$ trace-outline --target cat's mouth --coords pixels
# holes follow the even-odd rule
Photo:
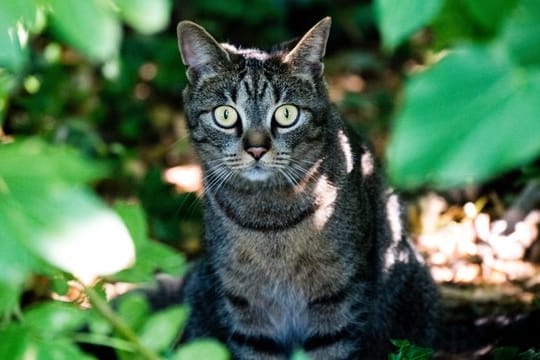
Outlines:
[[[251,181],[266,181],[272,174],[271,170],[267,167],[262,164],[258,163],[253,164],[253,165],[246,168],[242,171],[242,176],[247,179]]]

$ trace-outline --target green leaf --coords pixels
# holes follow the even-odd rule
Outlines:
[[[433,350],[428,348],[420,347],[412,344],[407,340],[391,340],[392,344],[394,344],[398,348],[397,352],[389,355],[389,360],[427,360],[432,358]]]
[[[89,360],[94,359],[81,351],[74,343],[67,339],[53,339],[45,341],[36,341],[36,352],[35,359],[44,360]]]
[[[120,201],[115,203],[114,208],[126,225],[136,247],[142,246],[149,241],[148,238],[148,233],[147,220],[144,211],[140,205]]]
[[[30,339],[31,335],[28,329],[27,329],[22,326],[12,324],[6,328],[0,330],[0,359],[26,359],[25,354],[29,355],[34,352],[31,346]]]
[[[114,276],[116,280],[128,282],[144,282],[152,280],[157,272],[164,272],[171,275],[181,275],[185,270],[185,258],[174,250],[163,244],[155,242],[149,242],[136,249],[137,253],[142,255],[137,257],[137,261],[134,266],[119,273]]]
[[[146,319],[150,311],[150,307],[145,297],[143,295],[135,293],[129,293],[121,297],[118,302],[118,314],[123,318],[127,325],[136,330],[140,328]]]
[[[42,336],[48,338],[55,338],[60,335],[65,334],[78,329],[82,327],[87,318],[87,313],[79,307],[71,304],[57,301],[50,301],[39,305],[25,312],[24,323]]]
[[[50,15],[51,25],[51,29],[56,36],[94,61],[102,62],[111,58],[117,53],[120,43],[122,34],[120,21],[115,15],[109,1],[92,0],[80,1],[48,0],[51,10]]]
[[[292,355],[290,360],[309,360],[309,357],[304,351],[300,350],[296,350]]]
[[[40,141],[30,140],[0,146],[0,222],[6,230],[5,241],[0,247],[5,248],[8,252],[0,254],[0,263],[10,261],[9,256],[26,260],[14,268],[26,275],[34,261],[28,253],[32,253],[63,270],[75,274],[82,279],[88,280],[94,276],[114,273],[130,264],[134,256],[134,247],[126,228],[119,218],[82,184],[102,173],[99,166],[83,159],[71,150],[46,145]]]
[[[35,0],[20,0],[18,1],[4,1],[0,3],[0,50],[0,66],[14,72],[21,71],[28,58],[28,53],[25,48],[24,44],[21,43],[19,35],[21,32],[25,32],[28,27],[33,25],[37,12]]]
[[[141,342],[150,349],[156,351],[163,351],[168,349],[173,346],[175,341],[179,340],[181,334],[181,330],[187,319],[188,313],[187,307],[183,306],[176,306],[158,312],[151,316],[144,325],[140,333]],[[159,333],[159,337],[155,335]],[[207,359],[215,359],[210,357]]]
[[[476,23],[482,27],[486,31],[494,35],[508,17],[508,16],[512,11],[516,4],[517,0],[465,0],[465,4]]]
[[[536,66],[540,65],[540,38],[540,1],[536,0],[521,0],[517,9],[513,13],[510,19],[503,35],[503,40],[508,47],[509,54],[519,65],[532,65]]]
[[[500,47],[481,47],[469,46],[453,52],[431,69],[412,78],[405,88],[405,102],[397,116],[392,138],[387,151],[390,177],[397,186],[412,188],[425,184],[432,184],[441,188],[482,181],[502,172],[530,162],[540,153],[538,110],[536,105],[540,91],[540,69],[524,69],[514,66]]]
[[[154,0],[150,1],[142,0],[113,0],[119,9],[121,15],[127,23],[139,32],[145,34],[152,34],[165,29],[169,23],[169,16],[172,4],[170,0]]]
[[[430,23],[438,13],[443,4],[443,0],[376,0],[375,5],[378,23],[379,27],[381,31],[385,48],[392,49],[397,46],[416,31]]]
[[[172,359],[175,360],[204,360],[208,359],[217,360],[227,360],[231,358],[225,346],[218,342],[213,340],[196,340],[198,341],[191,342],[184,345],[176,352]]]

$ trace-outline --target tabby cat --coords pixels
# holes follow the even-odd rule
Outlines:
[[[398,197],[385,189],[372,152],[343,122],[335,107],[330,103],[323,73],[323,58],[331,23],[326,17],[305,34],[292,49],[280,45],[269,52],[220,44],[199,25],[188,21],[178,23],[179,52],[187,69],[188,85],[183,95],[191,140],[201,162],[204,174],[204,255],[187,276],[178,296],[192,306],[183,340],[208,337],[216,338],[227,345],[235,359],[287,359],[295,349],[303,349],[311,359],[383,359],[391,348],[390,339],[407,339],[416,344],[429,346],[433,340],[437,306],[436,289],[426,269],[404,233]]]

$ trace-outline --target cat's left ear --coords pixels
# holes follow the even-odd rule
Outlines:
[[[323,58],[325,54],[326,47],[331,25],[331,17],[325,17],[314,26],[306,33],[292,50],[285,56],[284,61],[286,63],[292,68],[292,71],[301,75],[307,75],[315,77],[321,77],[324,69]]]

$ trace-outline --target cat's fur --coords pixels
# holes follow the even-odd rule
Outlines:
[[[183,95],[191,139],[204,171],[204,255],[189,273],[179,294],[191,307],[191,313],[184,335],[185,340],[204,337],[217,338],[228,346],[235,359],[287,359],[296,348],[303,348],[311,359],[383,359],[391,347],[389,339],[407,339],[416,344],[429,346],[433,339],[437,308],[436,290],[428,272],[411,246],[404,231],[397,197],[385,189],[371,150],[343,122],[335,107],[330,103],[323,75],[323,57],[331,23],[328,17],[316,24],[290,51],[284,48],[270,53],[218,43],[201,27],[187,20],[178,25],[179,46],[189,83]],[[220,105],[229,105],[238,111],[239,121],[232,129],[222,129],[213,119],[213,111]],[[281,104],[293,104],[300,110],[298,122],[290,128],[280,128],[273,114]]]

